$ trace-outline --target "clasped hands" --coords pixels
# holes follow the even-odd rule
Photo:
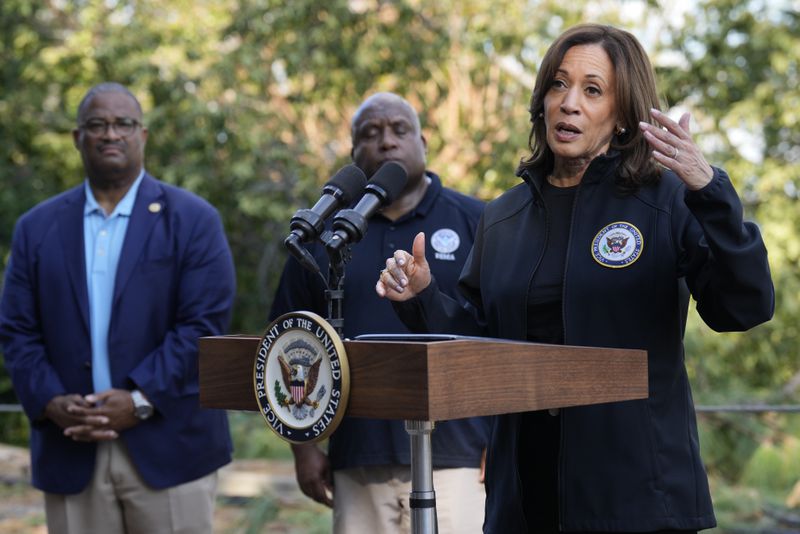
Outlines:
[[[84,396],[77,394],[60,395],[53,398],[47,405],[45,409],[45,416],[62,428],[64,435],[76,441],[87,442],[115,440],[121,431],[140,423],[134,414],[134,406],[129,390],[111,389],[105,391]]]

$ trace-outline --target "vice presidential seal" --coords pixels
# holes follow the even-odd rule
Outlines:
[[[591,249],[593,258],[601,265],[611,268],[620,268],[630,266],[639,258],[643,249],[643,240],[641,232],[632,224],[620,221],[609,224],[599,231],[592,242]]]
[[[270,428],[285,440],[294,443],[312,442],[326,438],[335,430],[344,415],[349,393],[349,370],[344,347],[335,330],[322,317],[310,312],[292,312],[279,317],[269,325],[259,345],[254,364],[254,390],[261,413]]]

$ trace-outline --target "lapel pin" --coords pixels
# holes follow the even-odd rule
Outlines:
[[[162,208],[161,204],[157,202],[152,202],[154,203],[149,204],[148,209],[151,213],[156,213],[160,212]]]

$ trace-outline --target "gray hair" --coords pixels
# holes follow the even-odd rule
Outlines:
[[[116,82],[103,82],[92,87],[85,95],[81,101],[77,109],[77,123],[81,123],[87,108],[95,96],[106,93],[119,93],[127,95],[133,100],[140,115],[143,114],[141,106],[138,100],[128,88],[121,84]]]

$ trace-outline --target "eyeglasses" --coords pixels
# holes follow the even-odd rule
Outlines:
[[[109,126],[113,127],[116,133],[122,137],[126,137],[132,134],[141,123],[134,119],[128,118],[119,118],[112,122],[97,118],[98,119],[91,119],[83,123],[80,127],[88,132],[92,136],[100,136],[106,133]]]

